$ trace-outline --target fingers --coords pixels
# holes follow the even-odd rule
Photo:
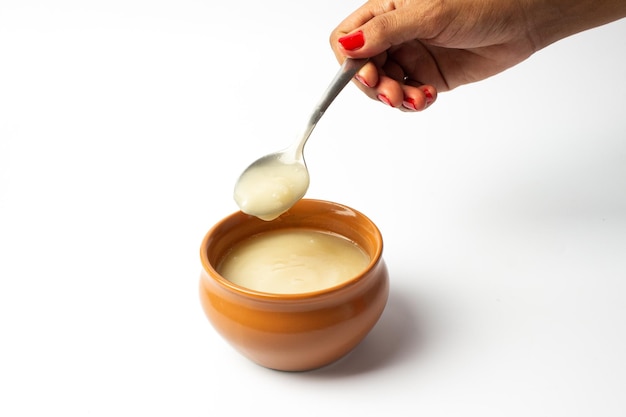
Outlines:
[[[428,107],[435,101],[437,94],[435,87],[415,81],[406,82],[406,72],[402,65],[388,57],[388,50],[396,50],[396,46],[408,41],[417,39],[421,36],[419,22],[420,8],[426,10],[431,1],[425,0],[395,4],[395,0],[370,0],[346,18],[331,34],[330,40],[332,48],[339,62],[343,61],[346,56],[354,58],[368,57],[372,60],[358,72],[355,78],[359,81],[361,89],[370,97],[392,107],[407,111],[420,111]],[[412,66],[413,73],[417,67]]]
[[[435,87],[412,78],[413,74],[406,72],[402,65],[398,63],[385,52],[371,59],[359,72],[355,77],[357,84],[370,98],[377,100],[389,106],[405,111],[422,111],[434,103],[438,94]]]
[[[421,111],[427,108],[434,103],[437,97],[437,89],[431,85],[426,85],[419,81],[411,79],[405,72],[401,66],[392,60],[388,60],[384,57],[380,57],[386,61],[381,65],[375,62],[381,59],[375,58],[363,67],[355,77],[358,85],[370,98],[377,100],[391,107],[397,108],[404,111]]]
[[[386,105],[404,111],[421,111],[427,108],[435,102],[438,93],[434,87],[426,85],[422,85],[418,82],[408,80],[404,84],[387,76],[381,76],[375,88],[369,87],[364,84],[360,76],[356,79],[362,84],[361,89],[370,97],[377,100]]]
[[[431,86],[423,85],[419,87],[413,87],[408,85],[403,90],[403,98],[402,107],[408,111],[421,111],[429,107],[435,102],[437,95],[437,91]],[[419,91],[412,90],[415,88]]]
[[[386,75],[381,75],[373,64],[368,64],[355,77],[358,86],[363,91],[372,99],[377,100],[386,105],[404,111],[421,111],[427,108],[435,102],[438,94],[436,88],[430,85],[425,85],[418,81],[412,80],[404,75],[399,79]]]

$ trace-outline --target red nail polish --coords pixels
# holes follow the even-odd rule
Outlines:
[[[362,84],[367,87],[371,88],[371,87],[364,78],[359,75],[355,75],[355,78]]]
[[[426,98],[426,105],[427,105],[431,104],[434,100],[434,98],[433,96],[428,89],[424,89],[423,92]]]
[[[416,104],[414,99],[410,97],[406,97],[403,101],[403,106],[408,109],[411,110],[417,110]]]
[[[345,50],[352,51],[360,48],[364,45],[365,41],[364,39],[363,32],[359,30],[359,31],[344,36],[338,39],[338,41],[342,46]]]
[[[392,106],[391,102],[385,95],[381,94],[380,93],[377,97],[380,101],[388,105],[388,106]]]

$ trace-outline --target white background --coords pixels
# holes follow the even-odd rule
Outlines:
[[[484,417],[623,416],[626,411],[626,165],[626,20],[561,41],[502,75],[440,95],[437,104],[422,114],[405,114],[368,99],[353,85],[348,86],[322,119],[305,149],[312,180],[307,196],[344,203],[367,214],[382,230],[392,285],[389,303],[378,325],[352,354],[330,367],[307,373],[282,373],[261,368],[236,353],[216,334],[201,310],[197,294],[200,239],[215,222],[236,210],[231,191],[240,172],[258,156],[284,148],[293,140],[338,67],[327,41],[333,27],[361,3],[357,0],[301,2],[160,0],[56,1],[2,0],[0,7],[0,416],[198,416],[266,413],[278,416],[408,415]]]

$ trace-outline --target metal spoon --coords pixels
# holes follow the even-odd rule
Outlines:
[[[267,155],[257,160],[247,167],[236,182],[234,193],[234,198],[241,210],[246,213],[260,218],[264,220],[273,220],[286,211],[305,195],[309,185],[309,175],[304,158],[304,147],[315,126],[331,103],[360,69],[364,66],[368,59],[354,59],[346,58],[312,113],[304,131],[294,143],[283,151]]]

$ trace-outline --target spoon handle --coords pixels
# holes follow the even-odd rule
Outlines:
[[[337,96],[356,74],[367,62],[369,58],[359,59],[346,58],[332,81],[322,96],[311,119],[313,124],[317,123],[323,114],[332,102]]]
[[[319,120],[332,102],[337,96],[356,74],[367,62],[370,58],[356,59],[346,58],[330,84],[327,88],[311,115],[308,124],[299,141],[296,142],[296,153],[302,152],[305,143]]]

